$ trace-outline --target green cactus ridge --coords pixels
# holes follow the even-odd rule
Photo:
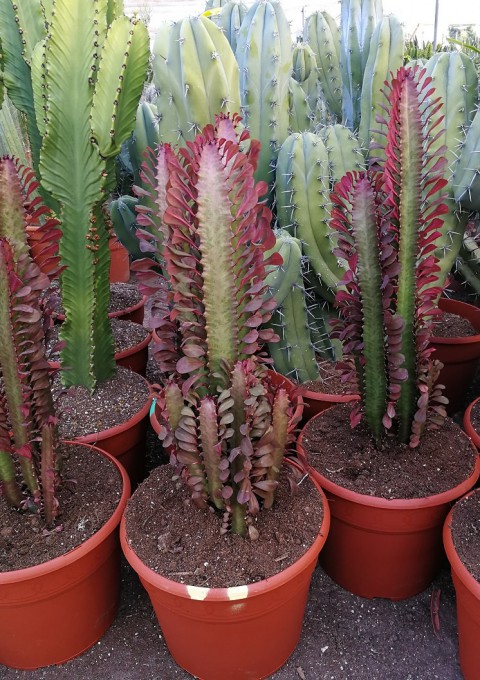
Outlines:
[[[326,103],[330,112],[340,121],[342,117],[342,79],[340,67],[340,37],[339,30],[333,18],[326,12],[316,12],[307,19],[305,27],[305,39],[315,55],[317,68],[317,74],[323,99]]]
[[[466,135],[465,142],[456,166],[453,178],[453,184],[455,199],[462,207],[468,210],[480,211],[480,109],[477,109],[475,115]]]
[[[288,107],[288,94],[292,69],[292,49],[289,25],[279,2],[263,0],[252,5],[242,23],[237,42],[236,57],[240,70],[241,109],[245,124],[253,138],[258,139],[262,144],[255,179],[267,182],[272,187],[274,183],[275,165],[279,148],[288,135],[290,121]]]

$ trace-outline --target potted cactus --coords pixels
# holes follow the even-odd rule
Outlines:
[[[335,330],[343,345],[343,375],[361,399],[352,407],[335,407],[314,418],[304,428],[298,440],[329,498],[334,499],[331,534],[321,558],[326,571],[345,588],[363,596],[402,599],[424,590],[434,576],[441,558],[441,527],[450,502],[472,487],[480,471],[475,450],[460,428],[446,418],[445,399],[437,382],[440,366],[429,343],[439,290],[435,284],[438,265],[434,251],[446,206],[444,195],[446,162],[441,150],[432,154],[430,141],[438,132],[438,123],[432,122],[432,111],[441,106],[428,79],[419,70],[401,68],[386,88],[386,140],[382,158],[366,172],[348,173],[336,186],[333,195],[332,225],[338,233],[337,254],[349,264],[335,298],[340,317]],[[426,482],[418,473],[423,469],[428,474]],[[385,473],[385,484],[376,481]],[[339,455],[338,464],[331,461],[333,456]],[[440,450],[447,456],[440,462]],[[440,473],[435,482],[433,471]]]
[[[60,288],[65,317],[60,329],[62,370],[60,374],[63,389],[77,393],[82,402],[115,384],[117,372],[112,327],[109,318],[110,287],[109,283],[111,223],[105,212],[105,203],[115,183],[115,158],[134,127],[136,110],[143,89],[149,57],[149,41],[147,29],[140,21],[123,16],[122,2],[87,0],[55,0],[54,4],[34,0],[26,6],[1,0],[0,15],[4,20],[0,31],[4,56],[7,89],[16,105],[23,105],[28,119],[33,158],[41,195],[46,197],[61,223],[60,256],[63,267],[60,277]],[[130,459],[139,461],[132,473],[138,478],[142,473],[143,442],[148,421],[149,389],[145,379],[138,378],[137,387],[129,386],[131,412],[126,423],[123,381],[126,375],[119,369],[117,394],[102,398],[107,413],[117,413],[118,432],[112,422],[95,424],[96,433],[82,431],[90,443],[102,440],[102,446],[126,462]],[[124,436],[123,429],[141,423],[135,436]],[[83,419],[88,429],[93,417]],[[144,342],[137,351],[145,354]]]
[[[11,159],[5,157],[0,162],[0,474],[2,536],[0,542],[0,664],[27,669],[62,662],[79,654],[98,640],[113,620],[118,605],[119,587],[119,555],[116,531],[129,491],[128,477],[116,461],[99,450],[59,441],[57,417],[54,410],[49,367],[45,355],[41,293],[58,270],[58,231],[54,220],[47,220],[43,228],[44,253],[50,253],[44,262],[48,275],[38,268],[29,253],[23,204],[22,178],[30,175]],[[102,467],[104,479],[98,486],[100,495],[111,495],[105,520],[95,527],[95,519],[81,506],[85,522],[92,522],[92,530],[72,546],[68,534],[73,533],[79,505],[85,491],[85,482],[76,476],[84,458],[92,465]],[[68,490],[62,476],[67,480],[70,474],[78,483],[78,491]],[[36,622],[29,628],[27,643],[25,637],[25,621]]]
[[[273,340],[273,332],[260,327],[270,316],[274,301],[265,298],[265,267],[280,261],[278,253],[264,258],[274,241],[269,210],[259,199],[267,185],[253,182],[259,143],[236,131],[238,119],[221,116],[176,155],[169,147],[160,147],[155,174],[157,195],[164,197],[155,214],[159,225],[167,290],[157,327],[160,343],[156,353],[165,380],[158,397],[161,435],[174,469],[159,468],[137,488],[122,522],[121,541],[127,560],[139,574],[155,608],[168,647],[177,663],[198,677],[226,678],[231,671],[231,659],[240,639],[250,639],[249,654],[235,660],[236,678],[265,677],[285,662],[299,639],[310,577],[328,530],[329,514],[321,492],[307,483],[312,495],[310,503],[322,513],[309,520],[310,539],[287,569],[277,563],[270,579],[229,581],[241,553],[255,552],[263,537],[259,516],[275,517],[275,495],[283,477],[282,464],[289,442],[288,426],[292,406],[285,388],[273,384],[259,354],[263,342]],[[152,562],[143,549],[154,534],[160,542],[156,556],[170,556],[174,519],[183,516],[188,526],[180,528],[180,541],[186,532],[196,538],[179,551],[189,560],[195,544],[203,545],[200,569],[213,565],[218,578],[211,584],[195,570],[178,568],[176,578],[165,564]],[[223,547],[236,546],[236,555],[226,559],[233,563],[224,567],[216,548],[207,549],[199,531],[212,531]],[[156,290],[158,277],[153,260],[135,263],[149,289]],[[194,647],[183,643],[186,637],[198,640]],[[157,530],[168,513],[168,527]],[[268,643],[259,631],[269,628]]]

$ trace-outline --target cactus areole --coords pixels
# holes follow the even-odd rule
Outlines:
[[[258,357],[264,343],[275,340],[274,331],[261,327],[270,317],[276,302],[267,294],[266,267],[283,262],[278,252],[265,256],[275,243],[270,211],[259,199],[267,190],[266,183],[254,181],[259,142],[249,139],[248,131],[237,134],[238,116],[231,118],[222,115],[176,155],[168,146],[159,148],[156,169],[145,167],[144,186],[150,186],[152,208],[142,209],[142,224],[157,226],[158,239],[147,231],[141,235],[147,243],[157,242],[162,249],[162,259],[168,291],[164,314],[158,322],[155,358],[165,375],[164,388],[158,398],[164,446],[171,447],[172,460],[189,487],[195,504],[204,508],[208,502],[223,513],[222,531],[229,529],[240,534],[253,530],[251,519],[261,508],[271,506],[288,438],[287,430],[292,408],[286,391],[270,383],[266,369]],[[151,259],[133,263],[146,292],[153,292],[164,284]]]
[[[332,227],[338,231],[337,255],[348,262],[348,270],[337,292],[336,301],[340,314],[335,332],[343,343],[345,359],[342,365],[345,379],[350,380],[361,396],[361,402],[352,409],[351,422],[354,427],[364,415],[379,447],[387,432],[394,432],[402,442],[417,446],[425,426],[440,427],[446,414],[440,386],[435,385],[440,366],[433,358],[429,340],[434,316],[439,313],[435,303],[441,291],[433,285],[439,268],[434,252],[444,214],[448,211],[444,191],[447,181],[443,175],[446,163],[442,148],[430,154],[431,140],[435,138],[440,119],[432,124],[431,116],[441,105],[434,95],[431,80],[416,68],[406,69],[402,67],[386,87],[388,120],[377,118],[387,128],[383,159],[366,172],[350,172],[338,182],[333,192]],[[422,109],[427,107],[426,115],[422,118]]]

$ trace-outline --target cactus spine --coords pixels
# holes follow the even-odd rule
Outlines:
[[[456,166],[453,178],[453,185],[455,200],[464,208],[468,210],[480,211],[480,109],[477,109],[475,116],[468,130],[462,150]]]
[[[36,105],[44,107],[44,133],[40,161],[40,170],[43,183],[61,205],[62,236],[60,244],[61,259],[66,268],[61,277],[62,297],[66,315],[60,334],[67,344],[62,351],[62,379],[65,385],[81,384],[93,390],[98,381],[111,377],[115,370],[113,355],[113,339],[108,319],[109,285],[109,271],[108,230],[102,206],[113,182],[112,162],[134,127],[135,114],[144,83],[149,53],[148,35],[144,25],[121,15],[107,27],[107,3],[103,0],[56,0],[44,47],[37,46],[42,55],[46,99]],[[77,105],[71,106],[73,95]]]

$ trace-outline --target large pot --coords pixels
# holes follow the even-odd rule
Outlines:
[[[329,530],[330,516],[327,502],[321,488],[316,485],[323,501],[324,515],[322,525],[314,543],[296,563],[270,578],[251,584],[228,588],[209,588],[195,587],[172,581],[148,568],[130,547],[124,518],[121,525],[121,544],[126,558],[137,573],[151,600],[169,650],[176,663],[201,680],[223,680],[234,677],[238,680],[258,680],[269,676],[282,666],[294,650],[300,637],[311,577]]]
[[[402,600],[413,596],[426,589],[434,578],[440,567],[443,556],[442,537],[442,527],[451,503],[471,489],[480,475],[480,460],[477,455],[474,472],[462,483],[447,491],[423,498],[403,499],[389,499],[361,494],[338,485],[313,468],[309,468],[311,475],[324,490],[331,508],[331,530],[320,559],[322,565],[328,575],[343,588],[357,595],[368,598],[381,597],[393,600]],[[297,446],[300,457],[308,460],[308,453],[303,446],[305,426],[299,436]],[[459,436],[465,436],[463,432],[459,429]]]
[[[478,650],[480,635],[480,584],[470,573],[461,561],[454,544],[451,527],[455,509],[455,505],[449,513],[445,521],[443,532],[444,547],[451,567],[451,572],[456,594],[456,600],[460,665],[465,680],[478,680],[480,676],[480,656]],[[480,490],[475,490],[468,494],[467,498],[473,494],[479,494]]]
[[[14,571],[0,573],[0,663],[14,668],[31,669],[65,662],[77,656],[95,644],[107,630],[115,618],[118,609],[120,578],[120,555],[117,529],[130,492],[130,486],[127,474],[114,458],[97,448],[98,454],[107,457],[122,475],[123,489],[120,501],[113,514],[103,527],[79,546],[66,554],[36,566]]]
[[[435,349],[434,358],[439,360],[444,364],[439,377],[439,383],[445,385],[444,395],[450,400],[447,409],[450,416],[463,408],[466,394],[474,378],[477,364],[480,357],[480,309],[472,305],[452,299],[440,298],[439,307],[444,311],[456,314],[469,320],[478,334],[472,336],[448,338],[438,337],[432,337],[430,343]]]

